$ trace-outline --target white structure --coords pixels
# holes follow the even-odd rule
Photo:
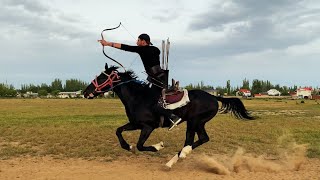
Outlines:
[[[58,95],[59,98],[71,98],[82,97],[81,94],[82,91],[80,89],[79,91],[73,92],[60,92]]]
[[[277,89],[269,89],[271,90],[267,91],[268,95],[271,96],[280,96],[281,95],[281,91],[280,93]]]
[[[34,93],[29,91],[27,92],[24,94],[23,93],[23,97],[28,98],[34,98],[38,97],[38,93]]]
[[[298,88],[297,90],[297,94],[296,94],[298,98],[311,99],[312,95],[312,88],[307,87],[305,88]]]
[[[251,97],[251,91],[247,89],[240,89],[236,94],[238,95],[236,96],[250,97]]]

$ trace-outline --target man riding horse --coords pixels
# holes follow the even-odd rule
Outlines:
[[[117,63],[125,69],[120,63],[108,56],[104,51],[104,46],[109,46],[123,50],[138,53],[141,58],[147,73],[149,82],[151,82],[151,87],[137,81],[133,71],[126,71],[122,72],[118,71],[118,67],[114,66],[108,67],[107,63],[104,69],[86,88],[83,92],[85,98],[91,99],[103,93],[112,89],[118,96],[124,106],[128,121],[127,123],[117,128],[116,134],[122,148],[128,151],[134,150],[134,146],[129,144],[121,134],[125,131],[141,130],[139,138],[136,146],[139,151],[147,151],[156,152],[164,148],[163,142],[149,146],[145,144],[153,131],[158,128],[163,128],[170,127],[170,129],[180,122],[186,122],[186,135],[185,142],[182,149],[165,165],[170,168],[181,158],[184,158],[196,148],[209,141],[209,137],[205,128],[206,123],[215,117],[218,112],[223,113],[231,112],[236,118],[244,120],[250,120],[255,119],[248,112],[239,98],[229,98],[217,97],[199,89],[189,90],[185,93],[188,104],[173,107],[173,110],[168,110],[167,103],[165,107],[159,106],[158,100],[166,87],[163,79],[167,80],[160,67],[160,53],[159,49],[153,46],[148,35],[144,34],[140,35],[137,41],[137,46],[131,46],[123,44],[105,41],[101,32],[102,39],[98,41],[103,45],[103,52],[105,56]],[[165,116],[165,120],[161,126],[159,122],[161,116]],[[169,118],[173,119],[174,123],[171,124]],[[116,28],[111,28],[101,31],[111,30]],[[170,98],[165,98],[165,102],[167,102]],[[220,110],[218,101],[221,102]],[[194,139],[197,134],[198,138]]]
[[[137,46],[132,46],[124,44],[107,41],[103,39],[97,41],[103,46],[108,46],[122,50],[132,52],[138,53],[143,63],[145,70],[148,75],[147,79],[150,83],[151,92],[155,92],[153,97],[157,100],[160,99],[161,94],[162,90],[167,88],[165,83],[166,79],[166,75],[160,66],[160,50],[151,43],[149,34],[141,34],[138,38],[136,42]],[[179,123],[180,123],[182,119],[173,113],[173,111],[169,109],[165,109],[162,104],[155,101],[154,106],[153,104],[152,108],[154,112],[170,118],[172,123],[168,130],[170,130],[174,127]]]

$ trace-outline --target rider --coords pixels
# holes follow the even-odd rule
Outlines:
[[[160,66],[160,50],[156,47],[150,42],[150,38],[148,34],[140,34],[136,42],[137,46],[132,46],[124,44],[106,41],[103,39],[97,41],[99,42],[104,46],[109,46],[126,51],[138,53],[140,56],[147,74],[148,74],[148,81],[152,81],[151,82],[159,85],[165,88],[164,77],[164,73]],[[157,103],[153,106],[153,110],[158,113],[168,117],[172,120],[172,123],[168,130],[170,130],[174,127],[180,122],[181,122],[181,118],[173,114],[172,110],[166,109],[159,105],[159,103]],[[151,88],[158,88],[153,85]]]

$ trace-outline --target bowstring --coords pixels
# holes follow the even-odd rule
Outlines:
[[[135,37],[129,32],[131,31],[127,31],[129,30],[123,25],[124,24],[120,22],[119,26],[115,28],[109,28],[112,29],[116,29],[121,26],[122,26],[129,35],[135,40]],[[136,56],[129,66],[128,68],[129,68],[135,63],[138,58],[138,55],[136,55]],[[122,65],[116,61],[120,66]],[[122,66],[125,71],[126,71],[124,67]],[[102,39],[105,39],[103,37],[102,35]],[[113,57],[112,60],[114,60]],[[104,32],[106,29],[103,31]],[[104,52],[104,49],[103,50]]]
[[[121,25],[133,39],[136,40],[136,39],[128,30],[122,23]],[[136,55],[136,56],[129,66],[128,68],[132,68],[130,67],[135,63],[138,58],[138,55]]]

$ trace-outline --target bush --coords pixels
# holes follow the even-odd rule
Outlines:
[[[1,84],[0,85],[0,97],[16,97],[17,93],[18,92],[14,89],[13,85]]]

